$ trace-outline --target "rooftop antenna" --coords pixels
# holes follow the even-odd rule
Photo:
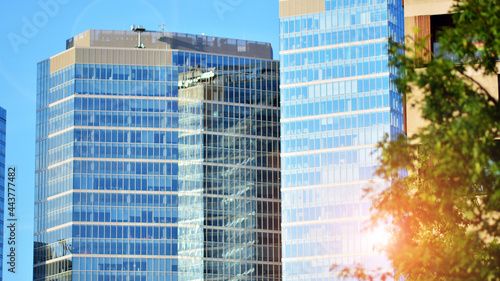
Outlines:
[[[164,28],[166,25],[162,23],[163,24],[159,24],[157,25],[161,27],[161,32],[163,33],[164,32]]]
[[[141,25],[132,25],[131,28],[131,30],[138,33],[138,45],[134,47],[137,48],[145,48],[145,47],[141,40],[141,36],[142,32],[146,31],[146,29]]]

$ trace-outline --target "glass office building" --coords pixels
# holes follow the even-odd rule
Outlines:
[[[386,259],[375,250],[380,234],[364,231],[369,217],[371,202],[363,197],[363,189],[370,186],[381,189],[391,185],[374,175],[379,154],[375,147],[386,133],[392,138],[403,132],[403,109],[400,98],[391,81],[397,74],[396,70],[388,67],[388,37],[401,41],[404,35],[403,11],[402,2],[393,0],[281,0],[280,5],[280,35],[282,138],[282,206],[283,280],[334,280],[336,272],[329,270],[333,264],[344,266],[360,263],[371,269],[382,267],[390,270],[391,266]]]
[[[180,161],[181,146],[192,143],[183,141],[194,129],[202,140],[202,127],[180,126],[179,99],[179,77],[193,69],[234,69],[235,60],[246,65],[266,65],[272,57],[271,44],[257,42],[166,32],[143,32],[141,48],[133,48],[137,43],[137,33],[130,31],[89,30],[66,41],[67,50],[38,64],[37,97],[37,138],[36,153],[34,280],[135,280],[179,280],[179,269],[186,245],[205,242],[195,237],[179,237],[181,225],[191,224],[191,220],[207,221],[207,219],[180,214],[179,210],[190,208],[193,202],[184,200],[184,191],[191,192],[191,185],[183,182],[192,174],[180,173],[180,163],[191,162],[190,155],[182,156],[184,160]],[[217,163],[221,170],[231,168],[244,174],[243,167],[248,169],[249,176],[240,178],[241,184],[254,189],[247,195],[217,194],[213,207],[217,213],[216,201],[233,202],[261,201],[256,188],[265,184],[252,176],[263,170],[275,171],[275,168],[253,165],[249,158],[248,166],[238,167],[239,162]],[[249,80],[245,86],[226,88],[220,84],[220,96],[229,90],[241,103],[242,108],[262,107],[268,109],[277,105],[262,105],[252,98],[257,95],[269,98],[274,94],[277,98],[277,86],[267,92],[257,86],[262,84],[256,73],[246,73]],[[240,227],[238,218],[223,212],[216,230],[222,235],[236,235]],[[258,246],[267,245],[250,235],[233,237],[229,243],[224,236],[210,233],[213,242],[224,240],[226,248],[233,243]],[[222,139],[233,131],[222,128],[232,121],[223,118],[228,111],[220,110],[220,130],[213,133]],[[271,262],[256,254],[248,258],[250,263],[279,265],[279,254]],[[220,276],[240,274],[233,265],[221,265]],[[244,226],[258,228],[260,232],[279,234],[275,229],[248,223]],[[212,205],[206,205],[198,215],[203,216],[211,212]],[[249,212],[255,221],[262,217],[262,212]],[[234,153],[233,147],[224,147],[221,152]],[[230,183],[226,179],[221,175],[221,187]],[[256,140],[264,137],[255,135],[247,140]],[[278,148],[277,136],[271,138]],[[188,255],[185,261],[194,260]],[[255,134],[260,130],[252,127]],[[271,247],[279,247],[278,242]]]
[[[6,172],[5,162],[6,156],[6,110],[0,107],[0,253],[3,253],[3,244],[4,224],[4,220],[5,196]],[[0,281],[2,281],[3,265],[3,254],[0,258]]]
[[[180,169],[179,236],[180,280],[281,280],[280,210],[279,127],[279,63],[268,59],[249,59],[230,57],[222,65],[188,69],[179,75],[180,128],[182,132],[179,137]]]

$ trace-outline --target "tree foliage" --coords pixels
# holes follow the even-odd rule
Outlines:
[[[393,182],[393,186],[375,198],[372,221],[376,225],[390,220],[392,239],[386,249],[387,254],[394,266],[394,277],[403,277],[407,280],[500,280],[500,188],[500,152],[498,140],[500,127],[500,105],[496,98],[497,93],[490,92],[474,78],[477,74],[497,76],[500,53],[500,0],[466,0],[455,2],[452,10],[455,27],[444,30],[440,38],[441,54],[432,54],[425,47],[425,38],[417,38],[405,45],[391,43],[391,64],[399,69],[403,75],[394,82],[402,94],[409,96],[418,91],[423,93],[423,98],[419,106],[427,125],[411,137],[379,144],[383,151],[378,174]],[[373,275],[357,268],[344,270],[341,274],[345,276],[354,276],[361,280],[372,280]],[[407,177],[395,177],[402,171],[409,173]],[[450,60],[445,53],[454,54],[455,60]]]

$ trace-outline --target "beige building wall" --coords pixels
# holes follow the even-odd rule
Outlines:
[[[50,58],[50,73],[53,73],[64,68],[76,63],[93,64],[113,64],[136,65],[163,66],[167,66],[172,65],[172,52],[163,50],[133,49],[129,48],[127,49],[84,47],[75,47]]]
[[[414,28],[417,27],[421,30],[419,36],[430,35],[430,15],[448,14],[454,2],[450,0],[405,0],[405,35],[415,38]],[[406,98],[405,109],[405,131],[408,137],[415,135],[416,131],[429,123],[421,117],[420,109],[421,105],[419,105],[423,97],[423,92],[419,89],[412,91],[411,96]],[[471,69],[469,69],[466,74],[474,79],[492,95],[495,99],[499,100],[499,81],[500,79],[498,75],[492,75],[486,76]],[[478,236],[484,243],[489,244],[495,239],[500,239],[496,237],[490,235],[484,231],[480,231]],[[500,212],[490,212],[488,217],[498,220],[500,217]],[[467,231],[477,231],[477,227],[473,227],[469,226]],[[427,44],[430,50],[430,38]],[[500,63],[497,63],[497,69],[500,69]]]
[[[431,15],[444,14],[448,13],[453,4],[453,0],[404,0],[405,17],[412,17],[422,15]]]
[[[325,0],[280,0],[279,5],[279,10],[280,18],[295,16],[316,13],[325,12]]]
[[[453,2],[452,0],[404,0],[405,24],[405,35],[410,37],[415,38],[414,28],[417,27],[420,29],[420,36],[425,36],[430,35],[430,16],[433,15],[445,14],[449,13],[450,9],[452,8]]]
[[[411,45],[411,40],[417,37],[429,37],[427,41],[427,48],[431,51],[431,43],[430,39],[431,33],[431,15],[448,14],[453,4],[452,0],[404,0],[405,18],[405,33],[407,37],[407,43]],[[412,136],[421,128],[427,124],[425,120],[421,116],[421,103],[423,96],[423,92],[419,89],[414,89],[410,95],[406,97],[405,104],[405,131],[408,137]],[[467,74],[472,77],[488,90],[491,95],[498,99],[499,88],[497,75],[485,76],[470,69]],[[420,30],[418,34],[414,33],[415,26]],[[500,62],[497,66],[500,67]]]
[[[144,47],[139,49],[154,50],[174,50],[236,56],[261,59],[272,59],[272,47],[270,43],[218,37],[169,32],[146,31],[141,33],[141,42]],[[115,30],[92,30],[86,31],[71,38],[66,41],[66,49],[70,49],[74,47],[88,47],[105,48],[122,49],[120,48],[133,49],[138,45],[139,34],[133,31]]]
[[[411,93],[411,94],[406,97],[405,104],[405,131],[408,137],[410,137],[416,133],[419,129],[429,124],[421,116],[421,103],[424,96],[423,92],[419,89],[414,88]],[[494,98],[498,100],[499,96],[499,80],[498,75],[493,75],[485,76],[473,70],[467,71],[467,75],[471,77],[481,84]],[[500,70],[500,62],[496,65]]]

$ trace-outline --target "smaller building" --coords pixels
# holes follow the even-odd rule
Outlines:
[[[440,53],[440,45],[438,42],[440,31],[453,26],[452,15],[450,11],[453,5],[454,1],[450,0],[408,0],[404,1],[405,21],[405,33],[407,39],[419,37],[426,38],[426,48],[434,53]],[[419,104],[423,97],[423,93],[418,89],[413,89],[411,96],[407,97],[405,105],[405,132],[409,138],[427,123],[421,116]],[[484,76],[483,73],[476,72],[471,69],[469,69],[467,74],[472,77],[484,87],[494,98],[498,99],[499,95],[499,75],[494,75]],[[446,54],[449,58],[453,59],[453,54]],[[419,33],[415,34],[415,27],[418,27]]]

